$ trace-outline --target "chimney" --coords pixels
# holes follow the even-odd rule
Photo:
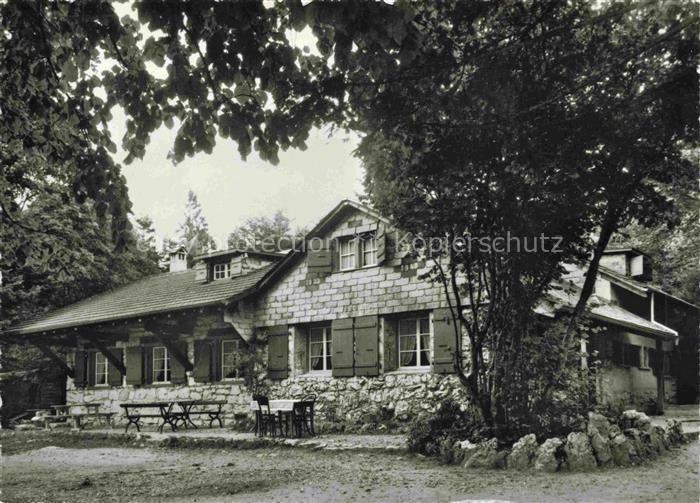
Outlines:
[[[169,272],[181,272],[187,270],[187,253],[184,247],[180,247],[170,252],[169,257]]]

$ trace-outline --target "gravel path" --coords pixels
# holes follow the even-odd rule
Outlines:
[[[2,500],[7,502],[26,501],[165,501],[186,502],[241,501],[358,502],[503,500],[510,501],[607,501],[695,503],[700,499],[698,484],[698,461],[700,457],[700,443],[696,441],[641,466],[600,470],[590,473],[537,474],[490,470],[466,470],[459,467],[438,465],[435,461],[407,455],[342,451],[314,451],[306,449],[265,449],[242,451],[207,449],[200,450],[129,448],[98,448],[80,449],[47,447],[3,458]]]

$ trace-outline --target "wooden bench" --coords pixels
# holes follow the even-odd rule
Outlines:
[[[158,429],[162,434],[163,428],[166,424],[170,425],[172,431],[177,431],[177,421],[185,421],[185,414],[181,411],[174,411],[173,408],[176,402],[132,402],[119,404],[124,410],[127,421],[125,432],[128,432],[129,426],[133,424],[140,433],[140,427],[139,422],[144,418],[160,418],[161,422]],[[142,412],[143,409],[157,410],[159,412]]]

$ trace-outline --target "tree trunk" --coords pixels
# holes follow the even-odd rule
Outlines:
[[[564,339],[564,356],[568,355],[567,354],[568,343],[573,333],[576,323],[585,310],[588,301],[593,292],[599,268],[601,258],[613,234],[617,228],[620,211],[616,206],[608,210],[604,219],[598,241],[595,248],[594,253],[588,268],[580,296],[574,308],[568,324]]]

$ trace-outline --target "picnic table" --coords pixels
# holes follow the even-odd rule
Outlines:
[[[130,402],[119,404],[124,410],[127,421],[125,432],[128,432],[129,426],[133,424],[140,433],[140,427],[139,423],[142,418],[159,418],[161,422],[157,428],[161,434],[165,425],[169,425],[172,431],[177,431],[179,422],[187,428],[189,424],[197,429],[196,425],[192,420],[192,415],[208,415],[210,428],[215,420],[219,422],[220,427],[224,427],[221,418],[223,406],[227,403],[225,401],[211,400],[175,400],[173,401],[135,402]]]
[[[105,412],[100,410],[102,404],[98,402],[84,402],[80,403],[72,403],[52,405],[53,414],[49,413],[42,416],[45,428],[49,428],[49,423],[58,422],[71,420],[73,424],[74,429],[79,429],[83,426],[82,419],[92,418],[103,419],[110,428],[112,428],[112,422],[113,412]],[[84,412],[70,412],[75,408],[84,409]]]

